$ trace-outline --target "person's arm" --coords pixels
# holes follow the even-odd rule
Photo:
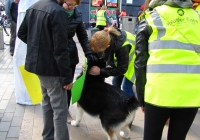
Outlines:
[[[143,20],[141,20],[139,25],[138,30],[136,37],[136,41],[135,52],[136,56],[134,64],[136,80],[136,88],[138,100],[141,107],[144,107],[144,96],[146,80],[146,72],[147,62],[149,57],[148,48],[148,41],[150,34],[151,36],[152,31],[151,27],[147,25],[147,24],[144,18]]]
[[[106,13],[107,12],[104,12],[104,16],[106,19],[106,24],[107,22],[109,26],[110,24],[109,20]]]
[[[5,8],[5,12],[7,16],[7,21],[10,23],[12,21],[11,12],[10,14],[11,5],[13,1],[11,0],[7,0]]]
[[[53,52],[55,60],[56,60],[57,64],[60,74],[61,81],[63,86],[65,87],[71,84],[73,80],[72,72],[70,68],[70,57],[68,45],[68,36],[67,32],[68,24],[68,18],[66,13],[63,9],[63,11],[55,12],[56,13],[51,16],[53,16],[51,20],[52,35],[54,48],[54,52]]]
[[[28,29],[26,21],[26,14],[25,16],[22,23],[21,24],[17,34],[19,39],[20,39],[25,43],[27,44],[27,37]]]
[[[80,23],[77,28],[76,32],[77,36],[82,48],[85,55],[87,57],[88,63],[95,63],[93,62],[98,61],[98,59],[96,55],[90,50],[88,46],[89,46],[89,41],[87,33],[84,25],[83,22],[80,22]]]
[[[124,14],[122,12],[121,12],[118,17],[120,17]]]
[[[118,51],[114,54],[116,54],[117,62],[117,67],[111,68],[101,68],[100,71],[100,75],[105,76],[103,77],[114,76],[122,75],[127,71],[129,62],[129,53],[131,46],[129,45],[125,46],[124,46],[117,50]]]

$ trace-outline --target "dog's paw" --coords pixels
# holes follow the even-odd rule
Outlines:
[[[71,123],[72,126],[78,126],[80,124],[74,120],[72,120]]]
[[[123,138],[129,138],[129,134],[125,133],[124,131],[120,131],[120,136]]]

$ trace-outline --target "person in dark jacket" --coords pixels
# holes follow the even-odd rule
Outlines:
[[[85,26],[84,25],[82,19],[82,14],[78,9],[76,6],[77,4],[78,6],[81,2],[81,0],[67,0],[63,5],[63,6],[66,11],[67,15],[69,19],[68,26],[68,43],[70,54],[70,67],[72,70],[72,76],[74,77],[75,70],[76,66],[79,62],[77,47],[75,42],[73,39],[74,35],[76,34],[79,41],[84,52],[88,62],[93,63],[94,61],[98,61],[98,59],[94,54],[88,47],[89,41]],[[68,93],[68,107],[69,109],[71,98],[71,90],[69,90]],[[68,114],[68,118],[70,117],[70,114]],[[70,123],[70,119],[68,119],[68,123],[69,121]]]
[[[11,32],[10,43],[10,55],[13,56],[15,47],[16,35],[16,28],[17,20],[18,10],[18,6],[19,0],[14,0],[14,2],[12,2],[10,10],[11,17],[12,17],[10,28]]]
[[[67,90],[71,89],[73,80],[72,71],[70,67],[70,59],[68,43],[68,29],[67,31],[68,23],[68,18],[66,12],[62,6],[65,0],[40,0],[28,9],[26,13],[25,17],[20,27],[18,32],[18,36],[21,40],[27,44],[27,53],[25,63],[25,69],[30,72],[38,75],[40,82],[42,90],[43,98],[42,102],[43,118],[44,126],[42,134],[44,140],[69,140],[68,128],[66,124],[67,116]]]
[[[15,43],[16,31],[16,22],[15,24],[12,18],[11,11],[11,6],[14,1],[15,0],[7,0],[6,2],[5,11],[7,16],[7,20],[9,24],[10,22],[10,35],[11,33],[10,39],[10,43],[9,41],[10,45],[10,55],[13,56],[14,52]]]
[[[166,120],[170,118],[167,137],[168,140],[185,140],[188,132],[191,126],[200,106],[200,89],[198,84],[200,80],[200,72],[198,69],[200,66],[200,59],[199,55],[200,51],[200,22],[198,13],[192,9],[192,4],[191,0],[150,0],[146,0],[145,8],[149,9],[144,12],[144,18],[140,21],[136,38],[136,46],[135,50],[136,56],[134,66],[135,66],[136,84],[136,89],[140,105],[142,110],[145,114],[144,135],[143,140],[161,140],[163,130]],[[191,20],[184,20],[189,19]]]
[[[134,95],[132,88],[134,80],[134,71],[132,63],[134,62],[134,57],[130,54],[134,53],[134,46],[135,36],[130,33],[113,27],[109,27],[101,31],[97,31],[92,37],[89,44],[90,49],[94,51],[96,53],[101,53],[102,55],[101,57],[104,59],[108,66],[108,67],[104,68],[100,68],[96,66],[93,66],[90,71],[91,76],[92,75],[101,75],[105,77],[111,76],[115,76],[113,78],[112,84],[117,87],[121,89],[121,85],[122,85],[122,89],[128,94],[131,96],[135,96]]]

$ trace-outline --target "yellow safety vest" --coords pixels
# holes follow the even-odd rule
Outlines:
[[[198,11],[199,15],[200,13],[200,5],[198,5],[195,10]]]
[[[100,10],[97,12],[97,16],[96,25],[106,26],[106,19],[104,15],[105,11],[106,10]]]
[[[124,75],[127,79],[133,83],[134,83],[135,78],[134,67],[134,61],[136,57],[134,50],[135,50],[135,35],[132,34],[126,31],[125,30],[126,34],[126,40],[123,44],[122,47],[127,46],[125,45],[129,44],[131,45],[131,49],[129,53],[129,63],[128,68],[125,74]],[[114,53],[114,59],[116,63],[117,61],[117,57],[116,59],[115,55]],[[117,65],[117,63],[114,64]]]
[[[145,15],[146,20],[151,27],[152,27],[153,31],[149,39],[149,58],[147,64],[147,81],[145,87],[145,102],[159,106],[176,107],[200,107],[200,22],[198,13],[192,9],[186,8],[176,8],[165,5],[161,5],[163,6],[156,7],[154,11],[149,13]]]

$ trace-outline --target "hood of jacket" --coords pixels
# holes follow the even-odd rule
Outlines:
[[[110,47],[105,50],[104,53],[104,58],[107,62],[109,65],[114,66],[114,60],[113,62],[114,54],[115,52],[122,47],[123,44],[126,40],[126,32],[122,30],[118,29],[117,29],[120,33],[122,35],[118,36],[117,36],[110,34],[111,38],[111,40]]]
[[[192,8],[193,4],[191,0],[187,0],[183,1],[179,0],[166,0],[168,1],[163,4],[171,6],[173,7],[186,8]]]
[[[77,7],[75,7],[74,12],[75,13],[71,16],[75,17],[79,17],[83,15],[82,14]]]

